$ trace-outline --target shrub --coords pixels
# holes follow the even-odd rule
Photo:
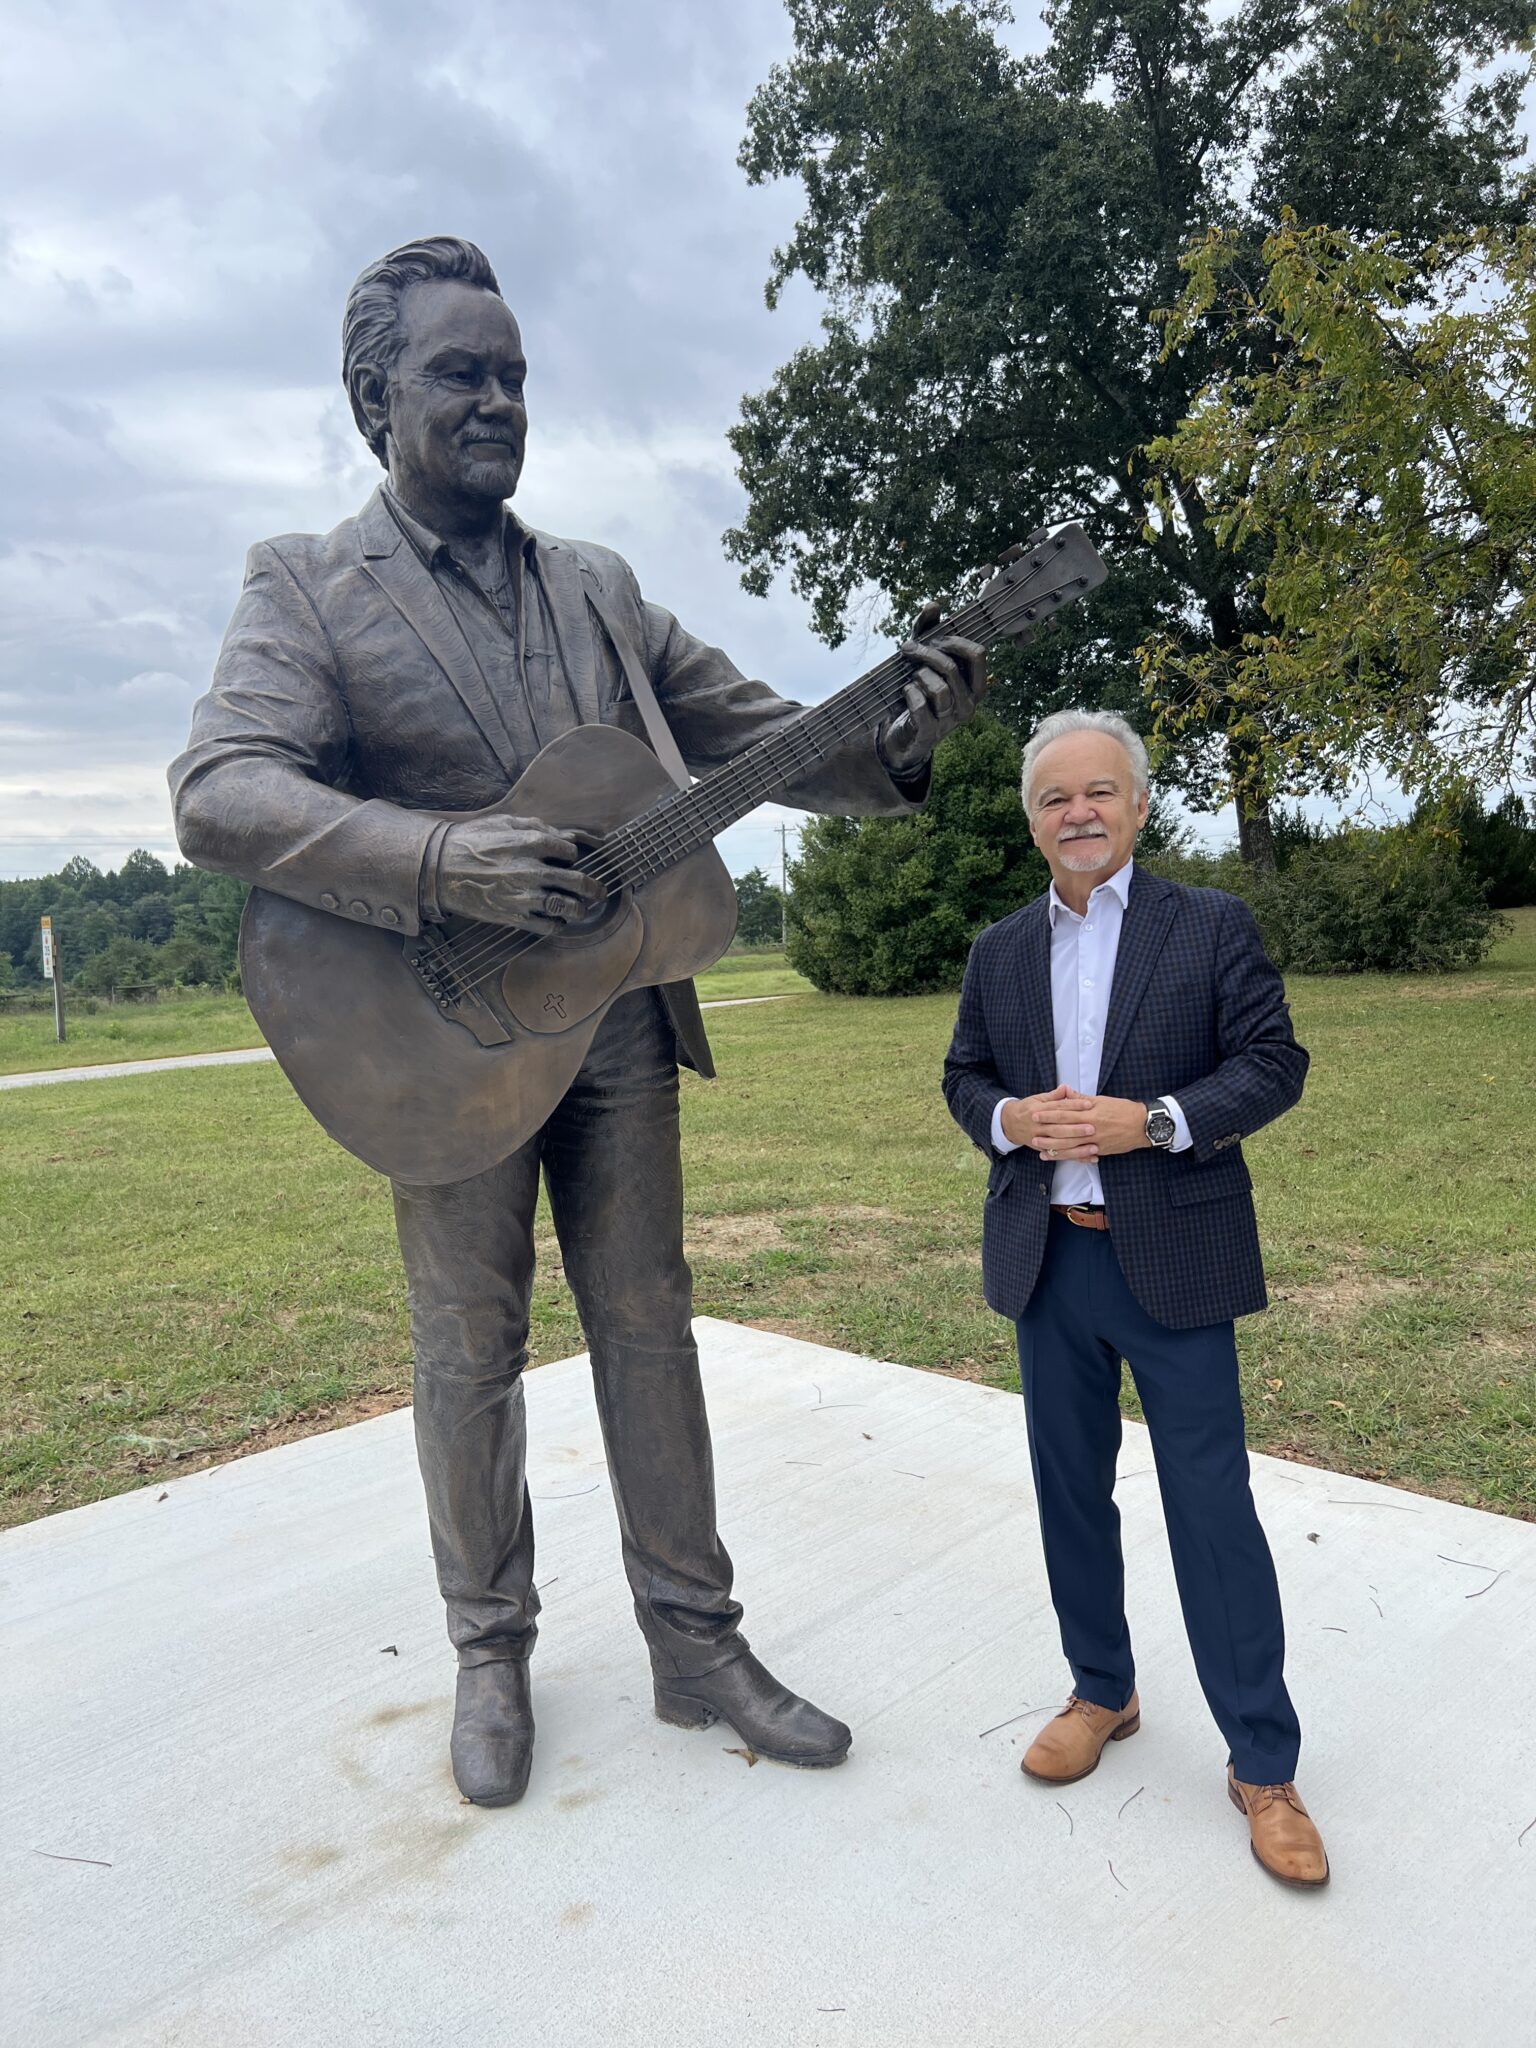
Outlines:
[[[1472,966],[1484,959],[1502,922],[1487,902],[1482,883],[1443,839],[1411,825],[1380,830],[1341,828],[1308,844],[1292,844],[1285,867],[1273,876],[1256,876],[1234,853],[1161,856],[1152,864],[1175,879],[1228,890],[1250,903],[1271,959],[1283,970],[1298,973],[1442,973]]]
[[[813,819],[803,830],[788,909],[790,962],[821,990],[856,995],[892,995],[958,988],[973,936],[1046,886],[1049,871],[1032,843],[1019,799],[1020,750],[1016,739],[985,711],[943,743],[935,758],[932,792],[923,810],[905,818],[853,820],[833,817]]]

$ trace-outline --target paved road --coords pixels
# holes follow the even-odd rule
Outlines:
[[[273,1060],[274,1056],[268,1047],[111,1063],[0,1076],[0,1090],[50,1084],[154,1073],[167,1070],[253,1063]],[[702,1003],[702,1009],[746,1006],[790,999],[786,994],[753,998],[719,999]]]

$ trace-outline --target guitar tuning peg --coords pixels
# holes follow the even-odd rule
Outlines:
[[[1042,527],[1032,532],[1023,544],[1024,549],[1034,548],[1049,537],[1050,528]]]
[[[1021,558],[1027,551],[1027,544],[1016,542],[1003,551],[997,558],[999,566],[1008,566]]]

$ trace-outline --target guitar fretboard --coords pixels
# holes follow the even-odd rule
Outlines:
[[[608,836],[592,856],[591,866],[612,893],[655,877],[713,840],[722,831],[846,745],[863,737],[904,703],[903,689],[913,670],[906,656],[892,655],[824,704],[810,709],[690,789],[667,794]],[[979,601],[947,619],[937,632],[985,641],[993,636],[991,610]]]
[[[893,653],[824,704],[796,714],[791,721],[694,786],[669,792],[603,839],[582,861],[583,868],[612,898],[659,875],[711,842],[719,833],[850,743],[864,738],[904,704],[904,687],[913,672],[909,656]],[[987,646],[1005,637],[1025,641],[1067,600],[1103,579],[1103,565],[1078,528],[1038,535],[1003,558],[1012,564],[980,596],[935,627],[926,638],[963,637]],[[447,977],[443,994],[458,997],[504,968],[512,958],[542,941],[537,934],[478,924],[427,945],[436,971]]]

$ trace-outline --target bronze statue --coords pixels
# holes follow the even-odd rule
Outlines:
[[[713,1072],[690,974],[725,948],[734,914],[708,834],[729,820],[725,794],[858,815],[899,814],[924,800],[934,744],[970,714],[986,684],[982,646],[929,620],[838,725],[779,697],[642,597],[630,568],[609,549],[539,534],[511,514],[527,434],[522,339],[488,261],[472,244],[438,236],[398,249],[360,274],[345,308],[342,374],[357,423],[387,475],[364,509],[326,536],[291,535],[258,544],[188,746],[170,771],[179,840],[189,859],[253,883],[242,957],[253,1001],[300,1092],[330,1130],[391,1175],[412,1313],[416,1433],[440,1585],[459,1666],[451,1759],[464,1796],[488,1806],[516,1801],[528,1782],[533,1733],[527,1667],[537,1630],[523,1398],[536,1195],[541,1171],[591,1356],[628,1577],[653,1666],[656,1712],[682,1727],[725,1720],[759,1756],[799,1766],[834,1766],[848,1754],[850,1730],[779,1684],[747,1648],[716,1523],[711,1448],[690,1320],[678,1137],[678,1063]],[[1015,615],[1046,568],[1008,571]],[[1020,630],[1017,616],[979,610],[982,630]]]

